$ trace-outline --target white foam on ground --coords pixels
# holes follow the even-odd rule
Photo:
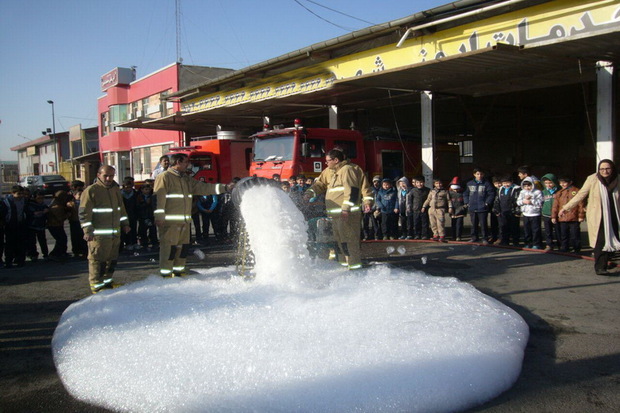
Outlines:
[[[118,411],[248,412],[455,411],[488,401],[510,387],[518,377],[529,332],[525,323],[514,311],[457,279],[433,277],[377,265],[351,274],[332,262],[312,262],[301,245],[306,237],[297,238],[305,228],[288,199],[275,189],[262,187],[249,189],[243,198],[242,208],[256,257],[256,278],[248,282],[237,276],[234,267],[199,270],[200,275],[183,279],[162,279],[156,276],[73,303],[64,313],[53,337],[54,359],[61,379],[73,397]],[[275,225],[270,211],[279,213]]]

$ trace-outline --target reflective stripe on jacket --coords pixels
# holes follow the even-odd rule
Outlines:
[[[361,168],[357,165],[350,163],[347,159],[338,163],[336,169],[327,168],[321,174],[317,180],[310,189],[317,195],[325,193],[325,202],[327,212],[331,214],[338,214],[344,211],[352,212],[359,211],[362,203],[371,205],[374,201],[374,195],[369,182]]]
[[[98,178],[96,183],[87,187],[82,194],[79,210],[79,217],[82,228],[85,234],[95,235],[99,236],[104,235],[118,236],[120,232],[120,227],[129,225],[127,217],[119,187],[116,183],[109,187],[105,186]]]
[[[223,184],[215,184],[202,182],[192,178],[184,174],[182,175],[173,168],[167,170],[159,174],[156,179],[154,188],[154,192],[157,198],[157,208],[154,213],[156,221],[164,221],[168,224],[173,223],[180,223],[191,222],[192,204],[193,195],[218,195],[226,191],[226,186]]]

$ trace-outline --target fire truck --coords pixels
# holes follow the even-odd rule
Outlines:
[[[174,147],[170,148],[169,156],[175,153],[181,153],[185,154],[189,157],[190,165],[188,169],[195,179],[210,183],[229,183],[235,177],[247,177],[252,155],[252,141],[248,139],[228,139],[199,137],[192,140],[190,146]]]
[[[325,167],[325,156],[331,149],[340,148],[352,162],[360,166],[371,177],[375,175],[395,179],[404,176],[410,177],[421,173],[421,150],[419,144],[397,140],[379,139],[371,140],[365,139],[359,131],[321,128],[305,128],[295,119],[295,126],[287,128],[267,128],[249,137],[254,140],[254,156],[249,169],[250,176],[270,178],[276,173],[283,179],[302,174],[308,177],[317,177]]]

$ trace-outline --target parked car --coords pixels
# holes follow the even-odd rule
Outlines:
[[[29,189],[32,192],[36,190],[42,190],[45,195],[53,195],[57,191],[62,190],[69,191],[70,187],[69,183],[62,175],[34,175],[32,176],[27,176],[21,179],[19,184],[25,188]]]

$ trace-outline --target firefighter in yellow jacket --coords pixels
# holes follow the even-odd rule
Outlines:
[[[201,182],[188,176],[186,172],[189,165],[189,159],[187,155],[178,153],[170,156],[170,166],[166,171],[159,174],[155,181],[154,190],[157,200],[157,208],[155,212],[155,221],[159,229],[160,237],[160,275],[164,277],[180,276],[185,273],[186,258],[189,251],[192,202],[193,195],[210,195],[223,193],[227,190],[225,184],[214,184]]]
[[[78,214],[84,234],[84,238],[88,243],[89,279],[91,290],[93,294],[105,289],[114,288],[113,276],[119,253],[121,229],[127,233],[130,229],[128,219],[118,184],[114,181],[115,171],[113,167],[105,165],[98,170],[96,182],[86,188],[82,195]]]
[[[362,169],[349,161],[341,150],[333,149],[326,156],[327,167],[321,174],[305,195],[306,199],[314,195],[319,195],[325,193],[325,203],[328,216],[332,218],[332,223],[334,238],[337,244],[336,255],[341,265],[346,266],[351,270],[361,268],[360,234],[362,211],[362,204],[365,211],[369,211],[374,200],[374,196],[367,178]]]

